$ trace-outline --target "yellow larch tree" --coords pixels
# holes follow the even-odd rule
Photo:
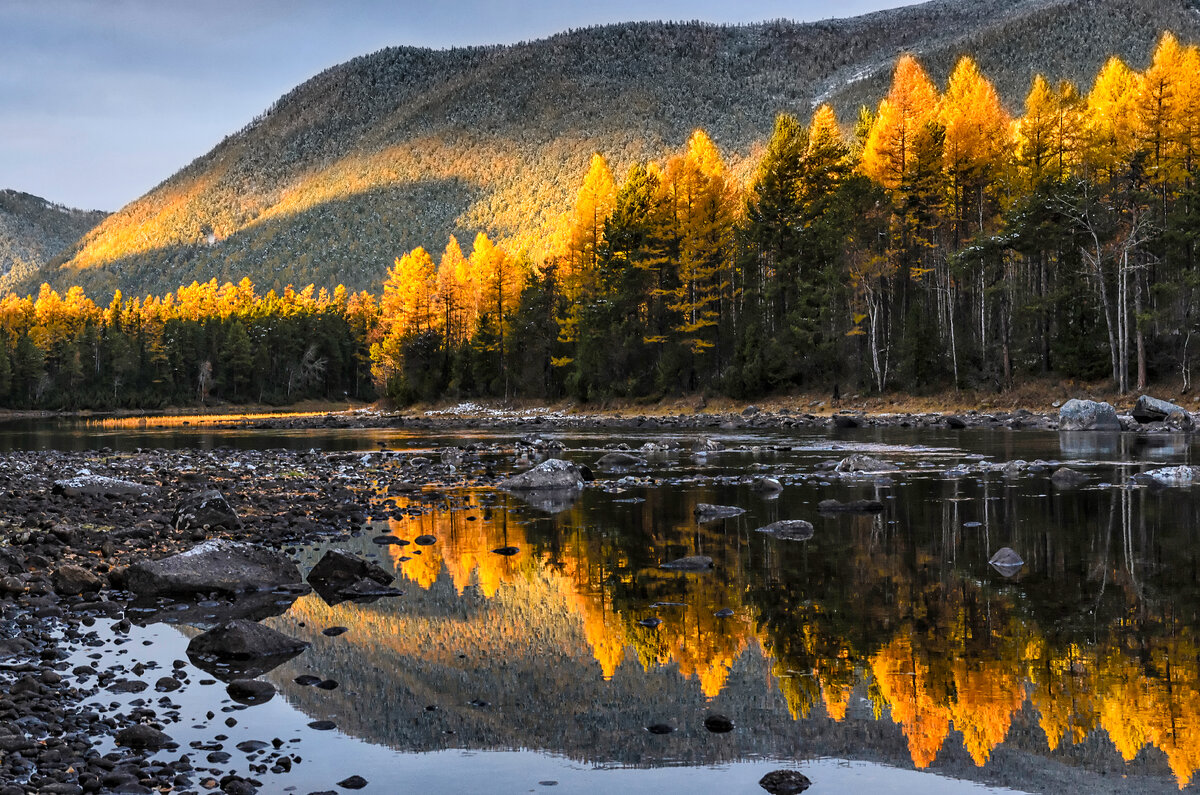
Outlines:
[[[566,302],[564,316],[558,319],[561,341],[571,343],[578,339],[583,305],[599,292],[598,256],[603,239],[604,225],[615,207],[616,188],[610,169],[604,157],[597,153],[592,156],[591,164],[579,190],[573,211],[565,217],[565,228],[562,236],[558,275]]]
[[[951,196],[950,205],[957,235],[964,238],[970,216],[975,216],[979,232],[985,226],[985,196],[995,185],[1010,149],[1009,140],[1011,121],[992,83],[983,76],[975,62],[970,57],[962,57],[950,77],[946,92],[940,104],[938,119],[944,130],[943,158]]]
[[[928,125],[937,120],[939,101],[937,89],[917,60],[912,55],[904,54],[897,62],[890,91],[881,104],[866,139],[862,161],[862,170],[869,177],[890,189],[897,189],[906,178],[916,156],[920,137],[927,134]]]
[[[1141,79],[1121,59],[1114,57],[1108,61],[1101,71],[1087,97],[1087,127],[1086,156],[1089,166],[1100,173],[1111,176],[1115,169],[1128,162],[1138,144],[1139,132],[1137,105]]]

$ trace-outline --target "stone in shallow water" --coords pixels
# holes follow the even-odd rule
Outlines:
[[[707,571],[713,569],[713,562],[711,558],[706,556],[688,556],[665,563],[661,564],[659,568],[671,570],[696,572],[701,571]]]
[[[639,620],[637,623],[641,626],[653,629],[658,627],[663,623],[662,619],[655,617]]]
[[[716,733],[726,733],[731,731],[734,727],[732,720],[723,715],[717,714],[713,714],[706,717],[704,721],[704,726],[709,732]]]
[[[646,730],[653,734],[658,734],[660,735],[672,733],[676,731],[675,727],[668,724],[660,723],[656,723],[646,727]]]
[[[493,553],[504,556],[513,556],[519,553],[519,548],[514,546],[504,546],[492,550]]]
[[[989,561],[994,568],[1005,577],[1010,577],[1016,574],[1024,565],[1024,561],[1015,551],[1008,547],[1003,547],[996,552]]]
[[[713,615],[718,618],[728,618],[733,617],[735,613],[732,609],[728,608],[723,608],[714,612]]]
[[[337,783],[339,787],[355,790],[362,789],[367,786],[368,781],[362,777],[357,775],[353,775]]]
[[[759,781],[760,787],[773,795],[797,795],[810,787],[812,783],[808,777],[798,771],[792,770],[777,770],[766,774]]]
[[[217,591],[230,594],[252,591],[269,590],[278,586],[301,583],[300,571],[285,554],[264,547],[220,539],[214,539],[202,543],[185,552],[157,560],[141,560],[127,569],[125,584],[128,589],[140,595],[187,595]]]
[[[814,526],[806,520],[781,520],[766,526],[757,528],[755,532],[764,534],[780,540],[793,541],[805,541],[811,539],[814,533]]]
[[[711,521],[735,517],[745,513],[745,509],[734,506],[725,506],[702,503],[698,503],[693,511],[698,521]]]
[[[271,700],[276,692],[274,685],[269,682],[252,679],[237,679],[230,682],[226,689],[231,698],[240,703],[250,705],[256,705],[265,703]]]

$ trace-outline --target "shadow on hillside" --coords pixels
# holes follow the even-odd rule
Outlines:
[[[78,283],[96,303],[106,303],[117,288],[130,295],[129,285],[137,285],[136,294],[173,292],[179,286],[215,278],[219,283],[236,282],[249,275],[260,293],[292,284],[298,287],[312,283],[322,286],[345,284],[348,289],[377,291],[395,258],[418,246],[425,246],[437,258],[446,243],[443,230],[457,226],[456,220],[481,196],[481,189],[463,179],[426,180],[372,190],[315,206],[300,213],[272,218],[250,225],[226,239],[212,245],[170,246],[87,269],[60,268],[48,283],[61,292]],[[41,282],[17,284],[14,292],[36,294]]]

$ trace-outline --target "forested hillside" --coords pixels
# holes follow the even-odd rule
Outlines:
[[[621,174],[598,152],[545,233],[541,258],[479,232],[466,250],[453,235],[432,253],[420,246],[396,258],[377,294],[309,288],[258,293],[252,282],[191,284],[158,298],[125,299],[118,293],[104,311],[75,286],[63,295],[44,285],[35,299],[9,294],[0,304],[0,400],[16,405],[140,405],[208,399],[289,401],[305,395],[386,394],[400,401],[474,395],[541,398],[659,397],[701,390],[743,397],[842,384],[865,390],[1007,389],[1024,377],[1038,374],[1111,383],[1122,394],[1168,378],[1189,391],[1200,328],[1196,311],[1200,272],[1200,50],[1165,32],[1143,70],[1110,57],[1087,88],[1034,77],[1019,115],[1011,115],[991,80],[971,57],[960,58],[945,84],[937,84],[914,56],[898,59],[886,97],[857,115],[848,133],[831,106],[822,104],[807,123],[783,113],[745,182],[704,129],[662,163],[640,162]]]
[[[8,189],[0,191],[0,283],[14,284],[23,280],[37,278],[34,274],[79,240],[84,234],[102,221],[108,214],[100,211],[85,211],[63,207],[36,196]]]
[[[568,32],[540,41],[508,46],[435,51],[397,47],[352,60],[318,75],[283,97],[246,128],[101,224],[54,267],[0,284],[25,293],[46,281],[61,291],[77,283],[104,301],[118,287],[128,294],[163,293],[195,279],[237,282],[246,276],[262,287],[280,290],[288,283],[373,289],[397,254],[419,246],[440,248],[451,234],[468,241],[480,232],[537,262],[549,253],[546,240],[596,152],[603,152],[613,172],[621,176],[638,161],[665,161],[699,127],[709,132],[739,183],[749,179],[779,111],[807,121],[816,105],[828,100],[848,127],[862,103],[873,107],[886,90],[898,54],[918,53],[934,80],[943,85],[959,55],[970,54],[994,81],[1007,110],[1017,114],[1035,72],[1085,87],[1111,54],[1141,69],[1164,28],[1191,42],[1200,34],[1200,16],[1183,0],[955,0],[812,24],[780,22],[731,27],[700,24],[633,23]]]

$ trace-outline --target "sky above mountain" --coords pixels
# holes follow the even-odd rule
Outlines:
[[[601,3],[572,0],[441,0],[249,0],[193,0],[187,3],[156,0],[3,0],[0,4],[0,184],[78,208],[114,210],[142,194],[241,127],[291,88],[327,67],[391,45],[412,45],[438,48],[535,40],[566,29],[631,20],[698,20],[731,24],[785,18],[807,21],[850,16],[910,4],[901,0],[739,0],[611,0]]]

